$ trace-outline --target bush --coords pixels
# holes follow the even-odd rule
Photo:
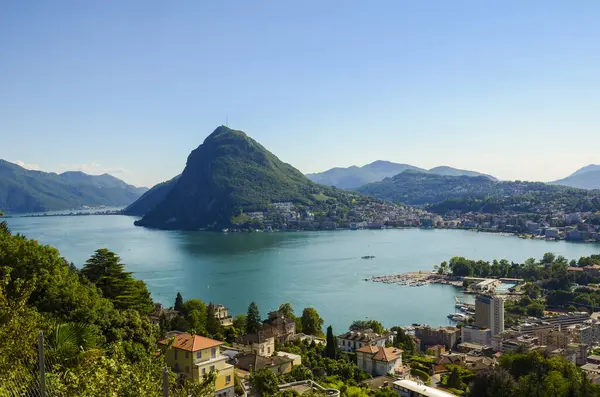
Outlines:
[[[410,374],[419,378],[424,382],[427,384],[429,384],[430,380],[430,375],[425,372],[421,370],[413,368],[410,373],[412,373]]]

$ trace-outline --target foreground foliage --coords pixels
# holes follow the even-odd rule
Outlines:
[[[163,355],[156,355],[159,328],[149,322],[146,313],[149,309],[149,294],[144,283],[133,279],[115,255],[107,250],[100,250],[88,261],[87,271],[79,271],[60,256],[56,249],[41,245],[20,235],[13,235],[4,222],[0,226],[0,352],[0,396],[23,395],[38,390],[37,344],[39,331],[43,331],[45,338],[44,350],[46,354],[47,389],[54,396],[162,396],[161,372],[165,364]],[[183,394],[197,396],[211,394],[211,385],[180,384],[171,372],[169,376],[172,395]],[[108,272],[91,272],[98,263],[107,263]]]

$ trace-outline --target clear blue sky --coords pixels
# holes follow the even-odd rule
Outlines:
[[[137,185],[151,185],[180,173],[191,150],[228,117],[230,127],[245,131],[282,159],[307,173],[338,166],[361,165],[380,158],[429,168],[441,164],[487,172],[504,179],[549,180],[560,178],[589,163],[600,163],[600,1],[398,1],[78,1],[0,1],[0,158],[49,171],[81,169],[93,172],[107,171]]]

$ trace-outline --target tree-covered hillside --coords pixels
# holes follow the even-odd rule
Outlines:
[[[407,171],[377,183],[368,184],[356,190],[384,200],[402,202],[407,204],[420,205],[431,204],[430,209],[435,212],[444,213],[455,210],[465,212],[473,211],[493,213],[508,210],[519,212],[534,212],[554,210],[562,210],[570,212],[581,211],[595,211],[600,209],[600,192],[551,185],[539,182],[505,181],[496,181],[484,176],[473,177],[465,176],[445,176],[419,172]]]
[[[311,210],[328,212],[334,205],[349,206],[355,201],[363,199],[358,194],[316,184],[308,179],[299,171],[290,165],[283,162],[257,142],[241,131],[233,130],[221,125],[202,144],[189,155],[185,169],[162,201],[135,224],[161,228],[184,229],[213,228],[226,227],[232,224],[232,219],[244,212],[265,211],[275,203],[289,202],[303,206]],[[134,203],[130,208],[137,208],[139,203]]]
[[[155,208],[158,204],[162,202],[168,193],[172,190],[180,176],[179,175],[169,180],[158,184],[144,193],[140,198],[124,209],[123,213],[127,215],[143,216]]]
[[[54,210],[76,209],[85,206],[124,206],[131,203],[142,195],[148,189],[135,187],[107,174],[96,176],[88,175],[81,172],[68,172],[59,174],[28,170],[7,161],[0,160],[0,207],[7,213],[40,212]]]

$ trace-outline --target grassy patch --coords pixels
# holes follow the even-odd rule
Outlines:
[[[233,224],[243,224],[250,221],[252,218],[247,215],[243,213],[241,213],[241,214],[237,216],[232,218],[232,220],[231,220]]]
[[[335,199],[332,197],[327,196],[321,192],[318,194],[312,194],[312,197],[317,201],[326,201],[329,199]]]

